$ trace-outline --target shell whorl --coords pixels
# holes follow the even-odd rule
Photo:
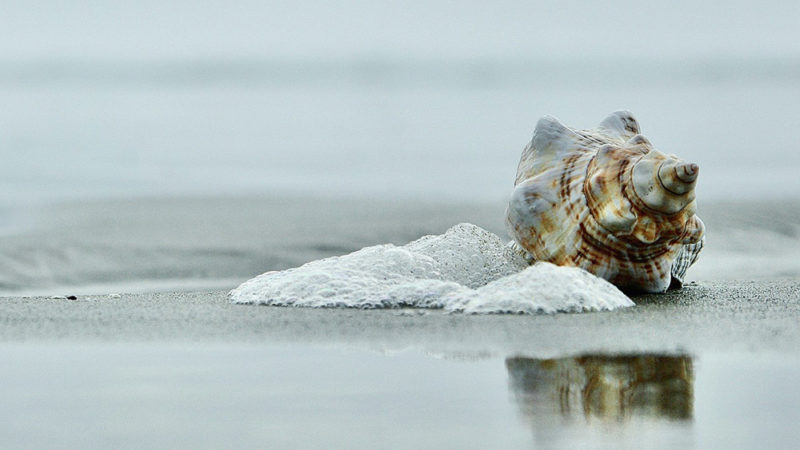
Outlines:
[[[699,171],[697,164],[685,162],[675,157],[668,156],[656,151],[651,151],[637,162],[633,169],[633,181],[634,193],[648,208],[668,214],[673,214],[681,210],[693,201],[695,197],[694,189],[696,184]]]
[[[532,140],[523,152],[507,214],[509,231],[520,246],[530,253],[533,259],[581,267],[622,287],[652,292],[665,291],[670,284],[670,267],[684,245],[694,245],[701,241],[705,230],[701,220],[695,216],[696,203],[694,190],[699,170],[697,165],[657,151],[640,132],[638,123],[629,112],[619,111],[610,115],[595,130],[573,130],[548,116],[539,121]]]

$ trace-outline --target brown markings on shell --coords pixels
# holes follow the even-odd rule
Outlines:
[[[569,218],[572,214],[574,207],[570,200],[571,196],[571,188],[583,175],[579,173],[576,175],[576,164],[583,155],[575,153],[565,159],[565,170],[561,172],[559,195],[562,202],[564,202],[566,214]]]
[[[598,146],[605,144],[606,142],[595,136],[587,132],[583,131],[576,131],[576,133],[579,137],[578,143],[579,142],[583,144],[587,144],[587,147]],[[593,144],[595,145],[588,145]]]
[[[579,242],[574,258],[577,265],[595,273],[616,269],[616,273],[611,280],[621,286],[636,284],[643,278],[650,280],[661,279],[667,275],[670,269],[668,261],[676,251],[671,245],[684,231],[688,218],[679,215],[667,216],[651,210],[645,211],[634,207],[633,201],[626,195],[633,163],[648,152],[645,146],[640,144],[632,148],[612,148],[603,155],[605,164],[611,162],[612,166],[596,167],[598,161],[594,157],[588,166],[584,187],[585,198],[590,212],[584,222],[578,224]],[[621,196],[627,200],[637,218],[634,227],[644,226],[645,219],[659,231],[659,238],[651,243],[644,243],[635,238],[634,233],[615,233],[605,228],[598,220],[597,213],[606,212],[602,199],[617,198]],[[600,193],[598,199],[593,193],[593,187]]]
[[[562,157],[551,161],[547,171],[559,166],[561,172],[548,181],[559,203],[540,215],[538,230],[520,230],[517,223],[514,227],[518,236],[530,236],[529,240],[521,240],[519,244],[538,259],[545,255],[553,263],[580,267],[596,274],[604,274],[611,281],[619,286],[636,287],[658,282],[669,276],[672,261],[680,248],[679,243],[697,230],[697,224],[689,225],[694,217],[694,206],[669,215],[650,209],[637,198],[631,184],[631,172],[636,161],[653,150],[650,142],[640,134],[636,122],[626,120],[623,127],[634,136],[626,142],[604,134],[573,130],[573,144]],[[621,216],[623,227],[631,212],[636,218],[631,232],[612,232],[598,221],[597,213],[618,213],[621,207],[628,212]],[[533,145],[528,145],[523,153],[517,175],[517,184],[545,172],[532,173]],[[600,147],[606,144],[613,144],[612,152],[604,154],[604,164],[609,163],[594,181],[596,188],[606,203],[592,196],[589,184],[595,171]],[[659,235],[653,243],[638,241],[636,234],[645,236],[646,222],[650,222]],[[547,241],[557,237],[566,241],[548,249]],[[613,206],[608,212],[601,209],[607,205]],[[564,229],[574,226],[574,231],[568,232]]]
[[[569,197],[569,185],[567,179],[570,175],[574,167],[575,160],[581,156],[577,154],[571,154],[564,162],[565,169],[561,171],[559,178],[559,198],[563,201]]]
[[[640,247],[644,244],[634,237],[637,227],[650,226],[645,222],[651,222],[659,232],[659,238],[648,246],[654,246],[675,241],[685,232],[687,223],[691,217],[686,209],[682,210],[675,214],[669,215],[650,209],[635,195],[630,180],[630,173],[635,162],[647,153],[641,148],[625,148],[614,148],[611,153],[613,165],[600,168],[596,167],[597,161],[595,157],[589,164],[584,189],[589,209],[593,212],[593,216],[597,219],[596,213],[605,209],[601,199],[623,197],[630,204],[632,212],[639,218],[636,223],[634,233],[614,235],[621,241],[615,247],[619,250],[623,250],[629,246]],[[591,183],[600,188],[602,193],[599,200],[593,193]],[[593,177],[596,170],[603,170],[600,177]],[[645,254],[639,256],[646,257],[649,255]],[[640,234],[644,234],[639,227]]]
[[[634,192],[632,184],[628,183],[625,187],[624,195],[631,201],[632,207],[637,216],[647,216],[656,222],[656,225],[661,232],[660,237],[653,245],[674,243],[682,239],[689,231],[688,226],[695,212],[686,207],[673,214],[665,214],[650,208],[643,202],[638,197]]]
[[[580,224],[579,234],[581,238],[578,241],[575,258],[578,265],[583,267],[587,265],[595,269],[608,267],[610,263],[614,260],[617,255],[610,254],[605,251],[605,247],[596,242],[592,242],[589,238],[590,237],[584,228],[584,224]]]
[[[649,260],[663,255],[667,251],[663,246],[653,245],[642,245],[634,246],[609,232],[594,220],[579,224],[583,243],[588,247],[593,247],[612,258],[634,262],[640,262]]]

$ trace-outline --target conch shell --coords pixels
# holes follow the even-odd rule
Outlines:
[[[705,227],[696,214],[695,188],[700,167],[653,149],[651,144],[640,132],[638,124],[629,111],[613,112],[593,130],[576,130],[566,127],[550,115],[539,120],[532,139],[522,154],[513,191],[507,211],[507,228],[518,245],[528,253],[529,259],[582,268],[629,291],[662,292],[682,285],[686,270],[696,259],[703,244]]]

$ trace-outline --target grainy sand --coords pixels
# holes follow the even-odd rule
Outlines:
[[[800,352],[800,328],[796,325],[800,312],[800,279],[780,279],[766,281],[706,282],[666,294],[635,297],[638,306],[613,312],[527,316],[446,314],[436,310],[370,310],[283,308],[235,305],[228,303],[225,292],[190,293],[134,294],[115,296],[81,296],[76,300],[42,297],[13,297],[0,300],[0,339],[5,342],[56,340],[147,342],[181,341],[214,342],[264,342],[337,344],[374,349],[418,348],[424,351],[450,351],[469,354],[520,352],[534,357],[587,352],[680,352],[699,353],[722,351]]]
[[[13,297],[0,300],[0,398],[0,441],[10,448],[367,448],[643,448],[728,448],[732,446],[785,448],[797,442],[800,394],[793,386],[800,373],[800,279],[705,283],[665,295],[634,298],[638,306],[612,312],[529,316],[472,316],[420,310],[323,310],[236,305],[228,303],[225,292],[105,295],[76,298]],[[554,403],[529,395],[546,395],[553,388],[511,384],[504,359],[514,357],[541,359],[593,355],[593,361],[613,355],[674,355],[694,367],[680,396],[688,419],[675,419],[652,402],[632,415],[587,408],[585,419],[580,406],[570,418]],[[657,380],[662,389],[671,385]]]
[[[6,296],[0,302],[0,446],[11,448],[582,448],[788,448],[800,440],[800,392],[795,385],[800,376],[800,275],[797,202],[711,204],[700,208],[708,229],[707,247],[687,278],[699,281],[677,292],[634,298],[638,306],[612,312],[524,316],[447,314],[436,310],[323,310],[232,305],[223,290],[257,274],[383,242],[401,244],[427,233],[438,233],[463,220],[502,234],[502,205],[433,205],[367,202],[242,199],[91,202],[47,211],[37,226],[0,236],[0,287]],[[515,388],[505,364],[507,358],[556,359],[571,368],[570,358],[589,354],[591,362],[619,354],[635,358],[662,355],[692,366],[681,402],[689,406],[687,420],[656,416],[585,415],[565,419],[557,407],[530,394],[547,394],[547,388]],[[23,297],[20,292],[77,294],[77,298]],[[115,292],[166,290],[195,291],[110,295]],[[611,375],[620,365],[599,366]]]
[[[0,235],[0,296],[67,294],[107,294],[113,292],[164,292],[227,289],[266,271],[288,269],[316,259],[353,252],[366,246],[387,243],[403,245],[426,234],[440,234],[459,222],[471,222],[506,239],[504,228],[504,203],[427,203],[411,200],[354,200],[310,198],[222,197],[218,198],[149,198],[124,200],[100,200],[58,205],[33,212],[28,222],[20,218],[17,229]],[[765,280],[777,277],[800,278],[800,204],[797,200],[702,203],[697,212],[707,226],[707,241],[698,263],[688,271],[688,280]]]

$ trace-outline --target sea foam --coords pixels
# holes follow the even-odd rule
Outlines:
[[[479,313],[543,313],[609,310],[634,305],[631,300],[611,284],[580,269],[557,266],[542,262],[529,266],[518,252],[503,243],[498,236],[472,224],[458,224],[441,235],[423,237],[404,246],[380,245],[365,248],[347,255],[314,261],[297,268],[266,273],[244,283],[230,292],[229,297],[233,303],[305,307],[340,307],[369,309],[410,307],[443,309],[450,312]]]

